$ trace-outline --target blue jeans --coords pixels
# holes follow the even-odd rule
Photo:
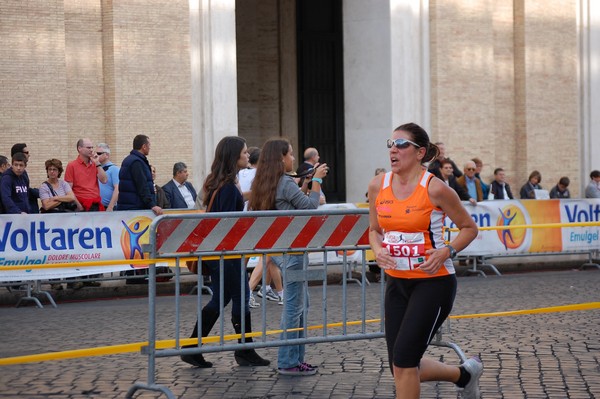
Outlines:
[[[224,261],[224,301],[223,308],[232,300],[232,316],[236,316],[240,317],[249,311],[247,306],[249,298],[249,289],[248,280],[245,273],[242,272],[242,264],[240,259],[228,259]],[[211,300],[207,303],[205,307],[218,314],[220,313],[219,305],[220,297],[220,270],[219,261],[204,261],[209,269],[211,280],[211,289],[213,293]],[[245,297],[243,301],[241,295],[241,284],[245,282]],[[243,304],[243,312],[240,311]]]
[[[284,309],[282,313],[281,324],[281,329],[303,328],[304,322],[303,312],[306,302],[306,307],[308,310],[309,296],[304,281],[297,281],[289,282],[287,276],[284,279]],[[296,344],[292,345],[280,346],[278,352],[278,368],[290,368],[295,367],[304,362],[305,348],[305,344]],[[283,256],[272,257],[273,261],[282,269],[282,273],[299,270],[303,269],[303,255],[285,255]],[[295,339],[304,337],[304,330],[284,333],[281,333],[281,339]]]

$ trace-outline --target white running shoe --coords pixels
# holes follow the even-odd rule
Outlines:
[[[271,287],[267,287],[266,290],[266,294],[264,294],[265,295],[267,300],[271,301],[278,302],[280,301],[280,297],[275,293]],[[257,295],[262,298],[263,296],[263,290],[262,289],[258,291]]]
[[[260,307],[260,302],[256,300],[253,294],[251,293],[250,292],[249,302],[248,304],[249,308],[255,308]]]
[[[483,365],[481,360],[477,357],[473,356],[463,363],[462,367],[470,374],[471,378],[468,384],[463,388],[462,397],[464,399],[480,399],[479,380],[483,372]]]

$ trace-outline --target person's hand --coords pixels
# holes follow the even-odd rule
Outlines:
[[[163,210],[162,208],[158,206],[155,206],[151,208],[155,215],[159,216],[163,214]]]
[[[84,209],[82,205],[80,204],[82,203],[77,202],[76,212],[80,212],[84,211]]]
[[[98,153],[94,153],[91,158],[93,162],[94,162],[96,166],[99,166],[100,164],[99,159],[98,161],[99,157],[97,154]]]
[[[449,257],[449,250],[446,246],[436,249],[430,249],[426,251],[427,260],[420,265],[418,268],[429,274],[434,274],[440,269],[443,264]]]
[[[109,205],[106,209],[106,211],[113,211],[114,209],[114,204],[113,206]]]
[[[319,178],[323,179],[322,178],[326,177],[329,170],[329,167],[325,163],[323,164],[317,164],[313,173],[313,177]]]
[[[469,201],[471,205],[477,205],[477,201],[473,198],[469,198]]]
[[[377,250],[376,258],[376,262],[378,266],[382,269],[394,269],[396,266],[396,262],[392,256],[390,254],[387,248],[383,247],[378,251]]]

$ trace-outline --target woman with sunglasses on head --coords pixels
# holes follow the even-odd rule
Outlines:
[[[479,398],[478,381],[484,366],[477,357],[472,357],[459,367],[448,365],[422,356],[431,340],[451,311],[456,292],[456,279],[452,259],[477,236],[477,227],[462,205],[456,193],[443,182],[426,170],[423,164],[436,158],[439,149],[430,140],[424,129],[412,122],[395,129],[388,143],[391,171],[381,176],[376,176],[369,185],[370,223],[369,239],[379,267],[385,270],[387,277],[385,296],[385,330],[390,368],[394,377],[397,398],[420,398],[420,381],[450,381],[463,389],[462,398]],[[461,231],[448,245],[444,244],[443,233],[444,218],[447,214]]]
[[[249,156],[245,140],[237,135],[222,138],[216,148],[211,170],[203,185],[203,200],[206,207],[206,212],[229,212],[244,211],[244,199],[237,180],[239,170],[248,166]],[[224,259],[223,264],[223,287],[224,307],[232,300],[232,323],[236,334],[241,334],[242,318],[244,316],[245,334],[252,332],[252,325],[251,316],[248,306],[250,292],[245,270],[242,265],[241,259]],[[202,310],[201,337],[207,337],[220,315],[220,260],[205,261],[210,273],[213,293],[211,299]],[[254,349],[235,350],[234,356],[237,363],[241,366],[266,366],[271,363],[257,354]],[[212,363],[205,361],[202,354],[181,355],[182,360],[194,366],[202,368],[212,367]],[[196,322],[191,338],[198,338],[198,322]],[[241,284],[245,284],[245,296],[243,299]],[[251,337],[245,336],[245,342],[253,342]],[[195,345],[185,347],[195,347]]]
[[[282,139],[271,139],[264,144],[259,159],[255,178],[252,184],[251,195],[249,206],[249,210],[276,210],[313,209],[318,208],[322,181],[328,173],[328,168],[326,164],[316,164],[312,176],[312,188],[308,193],[308,178],[299,188],[293,177],[288,174],[294,171],[294,162],[293,149],[289,141]],[[283,302],[284,306],[281,322],[281,328],[285,330],[300,328],[300,331],[286,332],[282,333],[282,339],[292,339],[303,338],[304,315],[304,305],[308,306],[308,293],[304,281],[287,281],[285,272],[303,269],[303,255],[292,255],[286,254],[282,256],[271,256],[272,261],[278,266],[284,270],[284,295]],[[280,346],[278,352],[278,373],[285,375],[315,375],[316,367],[304,362],[305,344]]]

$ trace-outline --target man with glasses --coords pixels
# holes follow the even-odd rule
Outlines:
[[[94,143],[88,138],[83,138],[78,140],[76,146],[78,153],[78,157],[67,164],[64,180],[70,185],[75,196],[75,201],[77,205],[76,211],[105,211],[100,193],[99,183],[105,183],[109,180],[105,171],[104,171],[96,153]],[[99,281],[86,281],[84,282],[71,282],[67,284],[67,288],[76,289],[86,286],[97,287],[101,285]],[[100,273],[95,275],[83,276],[80,278],[88,279],[102,276]]]
[[[100,194],[99,182],[104,183],[108,182],[108,177],[101,165],[97,155],[92,141],[88,138],[84,138],[77,141],[77,145],[78,157],[67,164],[64,180],[71,185],[72,190],[76,197],[77,211],[105,211]]]
[[[476,170],[476,164],[472,161],[467,161],[464,166],[464,175],[457,178],[457,184],[467,191],[469,195],[469,202],[474,205],[478,202],[483,201],[483,191],[481,181],[475,176]]]
[[[110,159],[111,150],[107,143],[101,143],[97,145],[96,153],[103,170],[107,173],[108,181],[105,183],[100,182],[100,195],[102,199],[102,203],[106,210],[107,211],[112,211],[116,208],[118,196],[119,174],[120,168],[112,163]]]

